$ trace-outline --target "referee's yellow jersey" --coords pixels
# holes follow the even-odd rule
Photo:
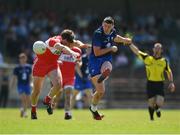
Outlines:
[[[171,72],[171,70],[167,60],[164,58],[163,57],[156,59],[152,56],[151,56],[146,53],[140,51],[138,57],[142,60],[143,60],[144,63],[146,68],[146,73],[148,81],[164,81],[165,79],[164,75],[164,71]]]

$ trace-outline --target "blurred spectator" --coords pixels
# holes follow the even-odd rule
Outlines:
[[[138,69],[144,67],[144,63],[137,57],[134,58],[133,67],[134,69]]]
[[[7,69],[3,68],[1,68],[0,71],[0,107],[4,107],[3,108],[7,107],[9,92],[9,87],[8,89],[9,83],[9,81],[7,73]]]
[[[0,51],[0,65],[4,64],[4,59],[2,53]]]
[[[48,39],[49,36],[57,35],[63,29],[68,28],[72,29],[76,32],[77,38],[87,43],[91,43],[91,39],[92,35],[94,29],[96,29],[98,24],[105,14],[103,13],[98,13],[92,10],[87,9],[86,11],[78,13],[79,12],[72,12],[69,10],[63,11],[59,13],[52,11],[33,11],[32,9],[10,8],[5,4],[0,6],[0,33],[2,39],[4,39],[2,48],[5,48],[5,52],[6,56],[7,57],[14,62],[17,55],[21,52],[27,53],[29,59],[31,64],[34,54],[32,51],[32,45],[36,40],[40,40],[44,41]],[[149,46],[158,41],[162,41],[169,42],[169,39],[172,40],[172,37],[178,39],[178,31],[180,34],[180,19],[173,16],[169,13],[163,16],[159,14],[149,13],[150,14],[141,13],[134,15],[129,21],[118,9],[115,13],[111,12],[111,17],[112,15],[115,19],[116,26],[119,31],[117,32],[121,35],[127,32],[133,32],[134,36],[134,42],[140,44],[140,48],[148,50],[152,47]],[[179,48],[176,44],[169,47],[165,45],[164,48],[169,48],[170,58],[175,60],[176,56],[176,50],[178,54]],[[121,56],[122,57],[116,57],[117,61],[115,66],[119,66],[121,64],[129,64],[130,62]],[[66,16],[59,17],[60,14],[64,14],[62,13],[65,12]],[[126,55],[127,59],[128,59],[132,56]],[[123,59],[125,63],[121,63]],[[122,51],[126,50],[123,47]]]
[[[173,40],[172,42],[169,49],[170,58],[173,60],[171,60],[174,64],[176,61],[177,59],[178,61],[178,49],[176,44]]]
[[[121,53],[120,54],[116,56],[115,61],[115,68],[119,68],[128,66],[129,63],[128,58],[123,52]]]

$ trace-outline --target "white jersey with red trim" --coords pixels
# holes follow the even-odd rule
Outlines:
[[[78,59],[80,59],[81,55],[81,50],[78,48],[77,47],[74,47],[70,49],[79,54],[79,57],[78,58],[74,58],[73,56],[62,52],[60,56],[58,62],[59,60],[60,66],[60,67],[62,74],[63,78],[74,78],[75,76],[75,66]]]

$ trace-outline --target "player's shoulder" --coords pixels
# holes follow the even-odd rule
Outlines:
[[[51,40],[60,41],[62,40],[62,37],[59,35],[51,37],[47,40]]]
[[[164,63],[169,63],[168,59],[166,57],[162,57],[161,60],[162,61],[166,62]]]
[[[32,66],[32,65],[27,63],[25,66],[28,68],[31,68]]]
[[[63,38],[59,35],[58,35],[53,38],[60,40]]]
[[[57,43],[61,42],[62,38],[60,35],[55,36],[49,38],[49,39],[45,41],[46,44],[52,47]]]
[[[20,67],[20,64],[18,64],[13,68],[16,70],[20,69],[21,65]]]
[[[14,72],[18,72],[22,69],[21,68],[20,64],[17,64],[14,68]]]
[[[100,27],[94,31],[94,35],[102,35],[103,33],[102,27]]]
[[[63,38],[59,35],[54,36],[48,38],[50,39],[61,39]]]

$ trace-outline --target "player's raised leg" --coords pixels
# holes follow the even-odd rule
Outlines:
[[[107,79],[110,74],[112,70],[112,64],[108,61],[107,61],[103,63],[101,67],[101,73],[100,77],[99,77],[97,82],[100,83],[106,79]]]

